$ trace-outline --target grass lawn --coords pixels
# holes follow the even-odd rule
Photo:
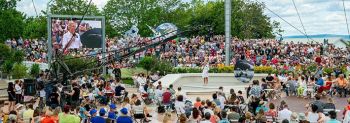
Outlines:
[[[147,73],[145,72],[147,71],[142,68],[123,68],[121,69],[122,77],[123,78],[131,78],[133,74],[138,73]]]
[[[123,83],[127,84],[132,85],[134,84],[132,78],[130,78],[134,75],[132,74],[139,73],[146,73],[146,70],[145,70],[141,68],[123,68],[121,69],[122,75],[122,79]]]

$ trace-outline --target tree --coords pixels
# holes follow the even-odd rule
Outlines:
[[[19,50],[15,50],[17,51],[13,51],[11,58],[11,62],[12,61],[16,63],[22,63],[24,60],[25,55],[23,51]]]
[[[10,60],[6,60],[1,66],[1,70],[8,75],[6,76],[9,77],[11,73],[14,63],[14,62]]]
[[[25,20],[25,26],[23,32],[23,34],[24,38],[35,39],[33,38],[37,39],[43,37],[47,37],[47,21],[45,16],[40,16],[38,17],[30,17],[26,19]]]
[[[271,24],[270,18],[266,16],[263,12],[264,5],[259,3],[255,2],[240,0],[232,0],[232,9],[231,13],[232,17],[231,22],[231,35],[242,39],[253,38],[274,38],[273,31],[274,27],[278,28],[272,22]],[[224,5],[225,5],[223,0],[216,1],[212,1],[205,3],[199,0],[194,0],[193,3],[194,4],[190,10],[193,11],[193,16],[190,21],[191,27],[195,27],[199,25],[208,25],[213,29],[213,33],[219,35],[223,35],[225,26],[225,17],[224,12],[225,14]],[[202,30],[198,31],[192,32],[193,35],[207,35],[209,32],[206,30]]]
[[[170,72],[172,71],[173,67],[170,62],[162,60],[156,60],[156,63],[155,61],[154,66],[151,71],[154,72],[159,72],[161,76],[162,75],[165,75]]]
[[[9,58],[10,54],[11,54],[11,50],[10,47],[6,46],[8,45],[2,44],[0,42],[0,63],[3,63],[1,62]]]
[[[68,15],[83,15],[85,14],[86,6],[87,8],[90,0],[55,0],[51,5],[50,3],[50,8],[51,14]],[[86,14],[87,15],[101,15],[101,14],[97,7],[92,3],[91,3]]]
[[[149,71],[153,69],[155,65],[156,61],[154,57],[147,56],[142,59],[141,60],[138,65],[140,67],[141,67],[147,71],[147,76],[149,72]]]
[[[188,4],[181,2],[181,0],[143,0],[137,1],[115,0],[109,0],[103,10],[104,14],[106,17],[107,22],[111,27],[107,26],[108,30],[112,30],[112,29],[116,30],[116,35],[122,35],[126,31],[130,29],[132,25],[137,25],[139,32],[141,36],[150,36],[152,33],[148,26],[155,27],[161,24],[161,23],[170,22],[174,23],[182,28],[182,26],[187,26],[187,20],[189,20],[186,9],[188,8]],[[178,17],[182,15],[184,17]]]
[[[13,38],[17,38],[22,35],[25,23],[23,21],[25,17],[24,14],[14,9],[7,9],[3,10],[0,10],[0,28],[1,32],[0,39],[0,43],[1,43],[8,39]],[[1,7],[1,3],[0,5]]]
[[[73,73],[84,70],[88,68],[93,68],[97,67],[97,61],[93,60],[95,59],[89,58],[82,58],[70,56],[65,56],[64,58],[69,60],[65,60],[65,62],[67,66],[70,70]],[[62,67],[60,70],[64,70]]]
[[[30,75],[34,78],[38,76],[40,72],[40,68],[39,64],[33,64],[31,67],[30,71]]]
[[[18,1],[21,1],[19,0],[0,0],[0,11],[4,10],[13,9],[15,8]]]
[[[24,65],[20,63],[16,63],[13,65],[13,69],[11,73],[14,80],[15,79],[22,79],[26,77],[27,77],[28,73],[27,75],[27,67]]]

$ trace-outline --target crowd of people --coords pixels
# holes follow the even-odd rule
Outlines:
[[[175,121],[182,123],[234,123],[238,122],[253,123],[275,122],[290,123],[312,123],[316,122],[323,123],[339,123],[340,121],[349,122],[350,118],[350,99],[348,100],[349,105],[345,106],[334,103],[333,98],[346,97],[349,93],[349,82],[342,73],[336,73],[328,75],[321,75],[316,77],[308,74],[303,75],[283,74],[269,75],[259,80],[253,80],[252,84],[245,90],[238,90],[231,89],[229,93],[225,93],[222,86],[208,98],[202,97],[198,97],[194,101],[182,90],[181,86],[176,88],[172,85],[165,87],[159,80],[157,72],[147,76],[141,73],[133,77],[138,92],[132,94],[127,91],[132,87],[126,87],[119,77],[113,77],[105,78],[97,74],[91,76],[85,75],[70,81],[71,84],[65,85],[59,84],[52,86],[51,91],[40,85],[41,81],[45,81],[45,71],[38,76],[37,80],[39,84],[37,91],[37,98],[28,98],[34,95],[25,95],[23,91],[24,89],[23,82],[17,80],[8,84],[8,91],[9,99],[0,111],[2,118],[2,122],[17,123],[35,123],[39,122],[48,123],[74,123],[85,122],[100,123],[104,122],[131,123],[140,120],[146,122],[160,122],[151,120],[152,114],[155,115],[165,123],[171,123]],[[281,98],[281,96],[299,96],[301,100],[305,100],[301,97],[314,99],[304,107],[308,110],[300,111],[293,111],[294,107],[289,107],[288,102],[283,101],[279,104],[273,103],[276,98]],[[321,101],[320,98],[327,98],[327,102]],[[158,107],[155,109],[151,109],[152,104]],[[336,107],[344,107],[344,109],[336,109]],[[342,115],[341,119],[338,115]]]
[[[245,56],[246,60],[257,66],[271,66],[292,71],[300,68],[300,67],[316,63],[325,67],[335,68],[341,66],[348,65],[342,61],[347,61],[350,57],[347,50],[336,47],[332,44],[325,44],[316,42],[310,43],[299,43],[278,41],[274,39],[259,39],[241,40],[236,38],[232,38],[231,45],[231,50],[234,54],[229,64],[233,65],[240,59],[241,55]],[[215,35],[209,38],[202,36],[196,36],[188,38],[181,38],[177,40],[172,40],[164,44],[150,48],[144,51],[134,54],[132,57],[123,59],[120,63],[121,67],[131,67],[135,63],[145,56],[149,55],[153,55],[161,59],[169,61],[176,67],[202,67],[205,60],[212,66],[215,66],[224,63],[225,57],[225,47],[224,36],[220,35]],[[156,41],[149,37],[138,37],[108,38],[107,35],[106,43],[107,51],[119,51],[117,52],[108,52],[107,55],[113,57],[134,51],[138,48],[151,44]],[[32,40],[19,38],[18,40],[7,40],[6,43],[13,48],[20,49],[24,49],[26,54],[27,60],[39,62],[47,62],[46,57],[47,48],[44,40]],[[95,48],[81,48],[80,50],[70,53],[75,56],[80,56],[89,55],[102,60],[101,49]],[[61,38],[57,36],[53,38]]]

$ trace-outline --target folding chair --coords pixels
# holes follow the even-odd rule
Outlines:
[[[139,123],[137,120],[140,120],[140,123],[145,123],[144,122],[145,118],[146,117],[144,113],[144,110],[135,110],[133,114],[133,118],[136,123]]]
[[[106,123],[116,123],[116,119],[107,118],[106,121]]]

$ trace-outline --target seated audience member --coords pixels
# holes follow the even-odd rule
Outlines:
[[[237,120],[238,121],[240,117],[240,115],[241,114],[237,113],[238,108],[235,106],[233,106],[228,109],[230,109],[228,113],[227,112],[228,116],[228,120],[231,121],[236,121]]]
[[[131,117],[129,116],[128,115],[128,110],[125,108],[123,108],[120,110],[121,114],[117,119],[117,123],[133,123],[133,121]]]
[[[103,108],[101,108],[99,112],[99,116],[94,116],[96,117],[91,118],[90,122],[93,123],[105,123],[106,122],[106,118],[105,120],[104,115],[106,114],[106,110]],[[93,113],[95,114],[97,113],[94,113],[95,111]]]
[[[204,115],[204,118],[206,118],[199,123],[212,123],[210,122],[211,114],[208,112],[207,111]]]
[[[290,121],[291,119],[290,120],[292,113],[293,112],[288,109],[288,105],[286,103],[285,105],[284,103],[283,108],[282,110],[278,112],[278,116],[280,120],[282,120],[286,119]]]
[[[227,117],[227,113],[224,109],[221,113],[221,121],[220,119],[219,123],[230,123]]]
[[[117,118],[116,109],[117,108],[115,104],[111,104],[109,105],[110,109],[108,113],[108,116],[106,116],[110,119],[116,119]]]
[[[330,120],[327,121],[327,123],[342,123],[340,121],[336,119],[337,117],[337,115],[335,111],[329,111],[328,113],[330,117]],[[346,123],[345,120],[344,123]]]
[[[162,101],[163,104],[170,104],[171,102],[171,96],[172,96],[169,90],[169,88],[166,89],[166,90],[162,95],[163,99],[162,97],[163,100]]]

